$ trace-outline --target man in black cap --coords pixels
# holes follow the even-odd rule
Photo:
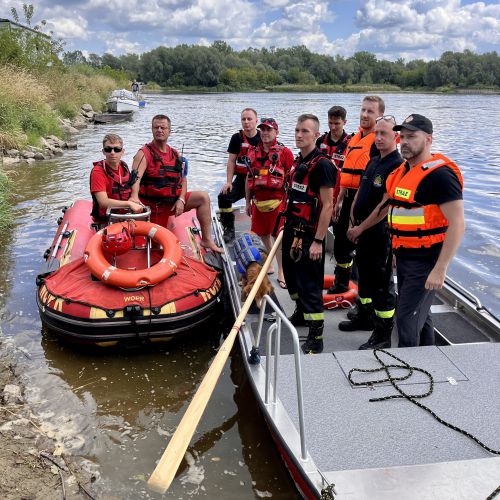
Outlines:
[[[429,119],[419,114],[412,114],[406,118],[402,124],[394,127],[393,131],[400,131],[400,142],[401,154],[406,161],[389,175],[386,182],[387,193],[378,208],[388,203],[389,208],[381,211],[381,215],[388,211],[388,223],[397,264],[398,300],[396,318],[400,347],[405,347],[434,344],[434,330],[430,313],[430,309],[436,290],[442,288],[448,266],[460,244],[465,228],[463,202],[463,182],[461,172],[455,163],[441,154],[431,154],[433,126]]]

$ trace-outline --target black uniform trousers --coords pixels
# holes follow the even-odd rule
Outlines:
[[[394,311],[396,304],[396,298],[395,289],[392,271],[392,258],[391,243],[386,221],[382,221],[361,234],[356,245],[356,264],[358,271],[358,293],[360,298],[371,298],[375,311]]]
[[[398,281],[398,305],[396,311],[396,319],[399,341],[398,347],[408,347],[430,345],[434,345],[435,341],[434,329],[430,310],[435,294],[435,290],[425,290],[425,283],[438,258],[438,254],[409,256],[396,252],[397,277]]]
[[[283,270],[289,294],[293,300],[298,300],[303,309],[305,319],[310,320],[324,320],[323,293],[322,295],[324,276],[325,246],[323,242],[323,254],[321,259],[314,261],[309,258],[309,249],[314,239],[314,234],[306,234],[302,239],[302,256],[297,263],[290,257],[290,251],[294,238],[294,231],[292,226],[288,222],[285,226],[282,243],[282,248]]]
[[[245,198],[245,190],[246,174],[236,174],[233,179],[232,186],[232,190],[224,194],[219,192],[218,199],[218,207],[221,209],[230,209],[233,203]]]
[[[335,223],[333,229],[335,238],[334,243],[334,256],[337,264],[349,264],[353,259],[355,244],[350,241],[347,237],[347,231],[349,227],[350,213],[356,190],[348,189],[345,194],[341,210],[338,219]]]

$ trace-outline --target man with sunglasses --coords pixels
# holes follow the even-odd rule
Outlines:
[[[383,114],[385,110],[385,102],[378,96],[370,95],[363,98],[360,114],[360,129],[350,140],[346,150],[344,163],[342,167],[339,192],[333,214],[335,239],[334,244],[334,256],[336,261],[334,285],[328,290],[328,294],[339,294],[348,291],[353,261],[354,245],[347,237],[347,233],[352,203],[360,182],[363,173],[370,158],[379,155],[374,143],[374,136],[375,119]]]
[[[174,148],[167,144],[171,129],[171,119],[165,115],[155,115],[152,120],[153,141],[140,148],[133,160],[133,171],[137,173],[138,182],[134,183],[132,187],[131,200],[145,204],[151,208],[151,221],[166,227],[171,216],[178,216],[187,211],[195,208],[201,229],[201,245],[206,248],[219,253],[224,251],[216,245],[211,236],[211,213],[210,200],[207,192],[197,191],[187,192],[187,180],[185,169],[186,162]]]
[[[259,127],[261,139],[257,147],[251,149],[248,156],[249,168],[246,185],[246,210],[251,219],[251,231],[261,237],[268,253],[271,249],[273,244],[272,237],[285,193],[285,185],[287,177],[294,160],[293,152],[277,140],[279,129],[275,118],[262,118]],[[283,272],[281,251],[276,252],[276,258],[278,265],[278,274],[277,281],[281,288],[286,288]],[[274,272],[271,268],[267,273],[271,274]]]
[[[397,149],[397,133],[392,130],[396,123],[394,116],[388,115],[376,118],[375,132],[375,145],[380,155],[370,159],[360,181],[360,185],[352,203],[351,214],[352,225],[347,234],[348,238],[357,245],[355,259],[358,272],[358,306],[355,312],[348,312],[348,320],[338,324],[341,331],[373,330],[372,334],[367,342],[360,346],[360,350],[386,348],[391,346],[391,336],[393,328],[396,299],[392,270],[392,259],[391,244],[386,219],[380,219],[377,208],[385,194],[385,183],[389,174],[399,166],[403,160]]]
[[[218,196],[218,204],[220,215],[220,220],[224,230],[224,240],[228,243],[234,239],[234,216],[232,206],[233,203],[245,198],[245,183],[248,172],[247,159],[248,153],[250,149],[257,146],[260,140],[260,134],[257,128],[257,112],[251,108],[245,108],[241,113],[241,120],[242,130],[232,135],[227,151],[229,154],[227,162],[227,167],[226,182],[223,186]]]
[[[90,175],[90,188],[93,202],[92,215],[96,223],[101,224],[106,224],[106,210],[109,208],[118,208],[129,209],[134,213],[139,213],[143,211],[143,205],[130,199],[131,189],[135,176],[131,174],[125,162],[121,160],[124,154],[123,142],[120,136],[113,134],[106,134],[103,139],[103,152],[105,159],[93,163],[93,167]]]

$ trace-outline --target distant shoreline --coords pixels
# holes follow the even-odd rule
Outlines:
[[[303,92],[312,93],[392,93],[425,94],[462,95],[500,95],[500,88],[458,88],[446,87],[433,89],[427,88],[409,88],[403,89],[399,87],[391,85],[321,85],[288,85],[272,86],[259,89],[234,89],[211,87],[181,87],[177,88],[165,87],[160,87],[148,88],[147,85],[141,89],[141,93],[146,94],[154,94],[159,93],[166,94],[189,93],[285,93],[299,93]]]

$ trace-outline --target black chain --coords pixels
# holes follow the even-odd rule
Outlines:
[[[382,349],[378,349],[373,351],[374,356],[382,367],[371,369],[352,368],[348,374],[348,379],[353,386],[372,386],[383,383],[390,382],[393,387],[399,394],[395,394],[388,396],[369,399],[370,403],[392,399],[404,398],[431,414],[437,421],[451,429],[456,431],[468,437],[474,441],[480,446],[490,453],[500,455],[500,450],[495,450],[489,447],[472,434],[440,418],[433,410],[416,400],[418,398],[423,398],[432,394],[434,387],[434,380],[431,374],[422,368],[414,367],[393,354]],[[428,377],[429,385],[429,390],[423,394],[407,394],[396,384],[398,382],[409,379],[415,370],[424,374]],[[354,382],[351,375],[355,372],[362,373],[375,373],[375,372],[385,371],[387,378],[367,381],[363,382]],[[402,365],[390,364],[385,364],[380,358],[378,353],[382,353],[400,362]],[[390,372],[391,368],[408,370],[408,374],[400,377],[393,377]],[[494,493],[495,497],[499,493],[499,488]],[[490,496],[487,500],[494,497]]]
[[[332,483],[322,489],[321,492],[320,500],[335,500],[334,491],[334,487],[336,486]]]

